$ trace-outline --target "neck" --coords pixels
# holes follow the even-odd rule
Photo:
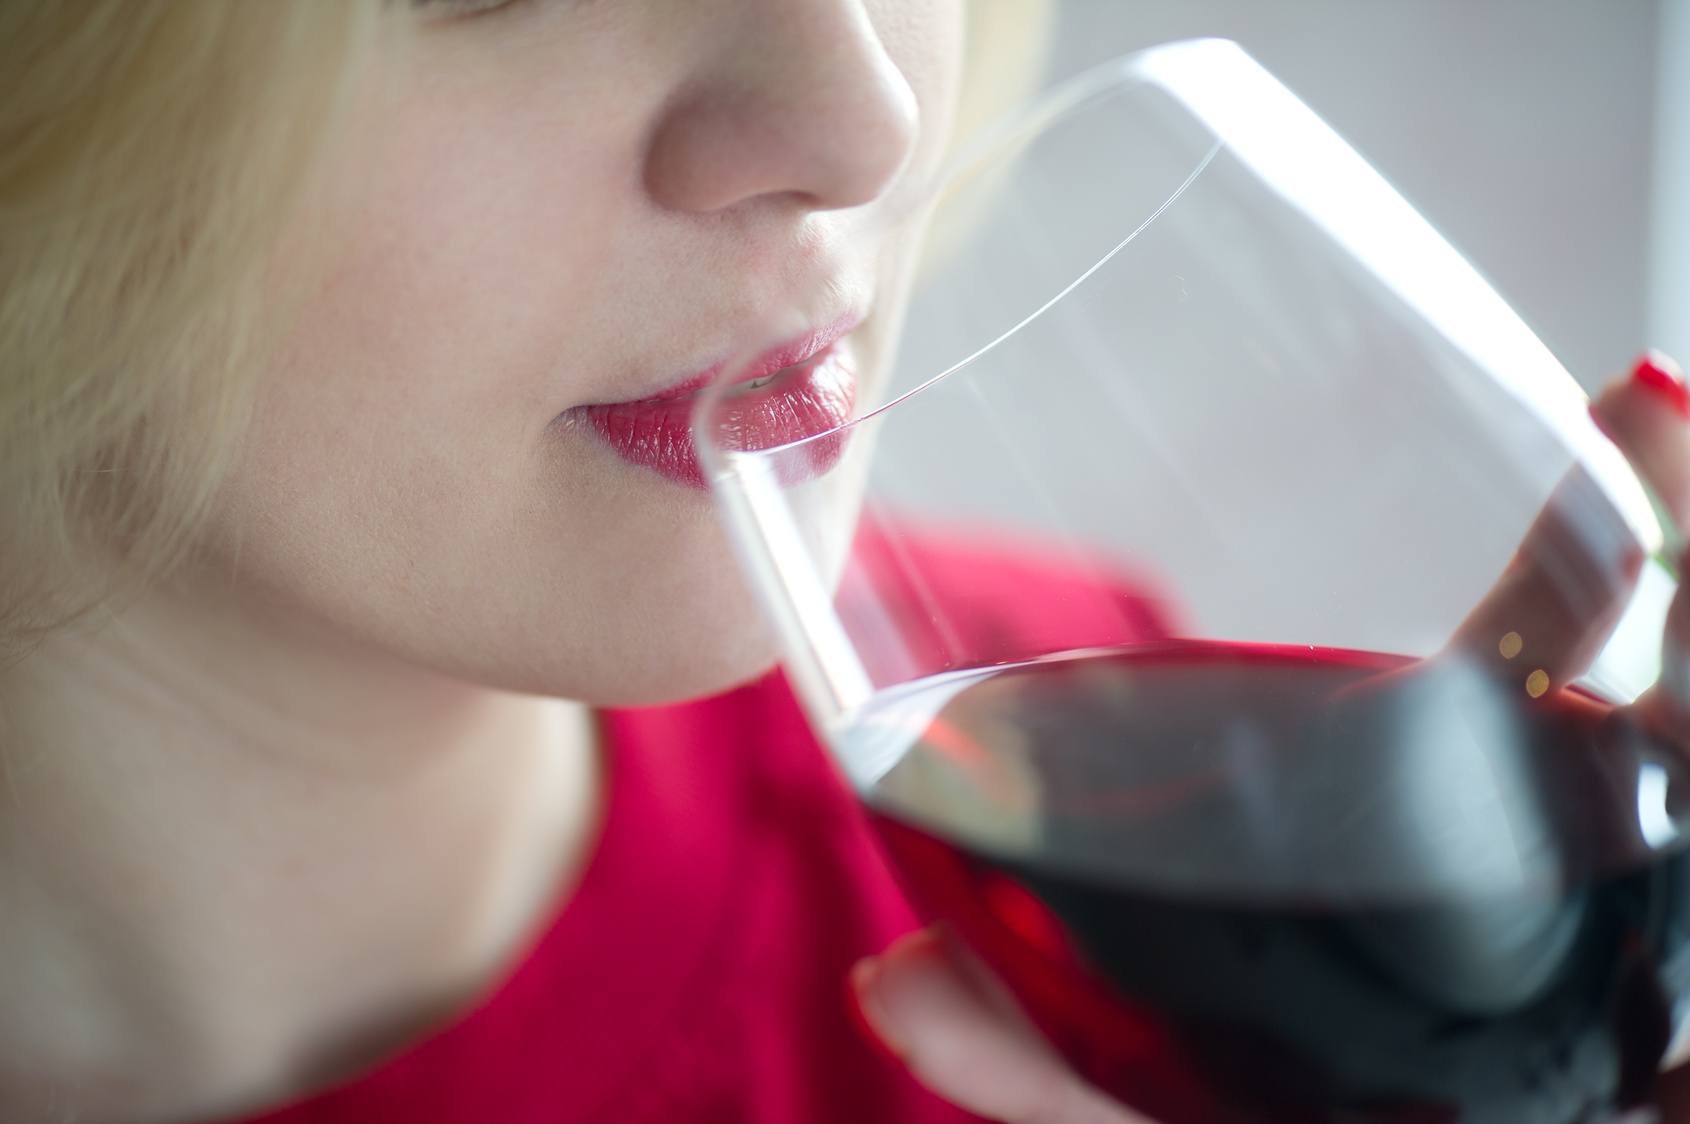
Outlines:
[[[95,625],[55,636],[0,677],[0,1119],[178,1119],[240,1111],[345,1075],[440,1020],[490,983],[525,945],[571,883],[591,847],[599,778],[586,708],[464,684],[265,620],[161,590]]]

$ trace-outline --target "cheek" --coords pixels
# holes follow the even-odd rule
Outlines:
[[[629,340],[602,327],[602,283],[623,216],[614,159],[588,160],[593,140],[576,135],[573,161],[482,128],[453,130],[435,115],[412,135],[398,128],[349,175],[345,248],[323,288],[301,309],[260,398],[237,465],[222,491],[210,535],[208,573],[234,576],[259,610],[453,675],[505,687],[607,703],[649,702],[721,688],[766,666],[773,652],[704,497],[619,461],[588,432],[558,431],[551,423]]]
[[[296,374],[327,378],[350,361],[365,381],[387,380],[416,405],[412,413],[468,407],[496,398],[507,410],[521,402],[541,412],[578,378],[573,343],[588,335],[594,280],[607,274],[623,216],[614,154],[591,136],[573,137],[574,160],[556,144],[524,144],[522,135],[486,126],[487,113],[465,115],[458,127],[431,114],[394,138],[390,151],[371,155],[359,197],[349,201],[359,216],[329,285],[296,336],[305,358]]]
[[[463,679],[508,689],[623,705],[708,693],[753,675],[773,661],[774,647],[704,497],[619,461],[586,432],[558,434],[511,456],[488,456],[472,440],[448,450],[418,450],[378,418],[331,427],[311,424],[321,403],[292,388],[267,397],[243,457],[220,496],[204,577],[235,589],[254,614]]]
[[[915,93],[922,114],[922,148],[925,153],[940,150],[948,138],[961,69],[964,46],[964,0],[869,0],[868,9],[882,44]]]

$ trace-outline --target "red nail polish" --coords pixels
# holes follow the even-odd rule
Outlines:
[[[1671,358],[1658,351],[1650,350],[1638,360],[1631,373],[1631,377],[1634,382],[1647,386],[1665,396],[1682,418],[1690,421],[1690,388],[1686,387],[1683,370]]]

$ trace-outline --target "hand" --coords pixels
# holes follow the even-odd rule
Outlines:
[[[902,938],[881,955],[860,961],[851,975],[853,991],[867,1024],[925,1086],[967,1110],[1008,1124],[1145,1124],[1145,1117],[1120,1105],[1074,1073],[1031,1023],[1014,998],[985,964],[943,930],[929,929]],[[1507,571],[1452,637],[1451,647],[1485,661],[1535,695],[1564,686],[1588,667],[1628,600],[1643,560],[1628,539],[1616,537],[1609,557],[1583,550],[1568,517],[1578,480],[1571,475],[1532,526]],[[1690,525],[1690,393],[1666,374],[1674,368],[1658,359],[1640,362],[1630,378],[1611,384],[1592,407],[1593,415],[1682,527]],[[1690,593],[1681,588],[1668,614],[1665,671],[1660,682],[1628,709],[1634,720],[1659,735],[1690,748],[1690,657],[1690,609]],[[1664,1124],[1690,1124],[1690,1065],[1679,1055],[1660,1079],[1659,1098]]]
[[[884,953],[858,962],[850,981],[859,1007],[870,1027],[926,1087],[973,1113],[1009,1124],[1146,1124],[1146,1118],[1121,1106],[1074,1073],[1027,1018],[1011,994],[979,958],[939,929],[927,929],[902,937]]]

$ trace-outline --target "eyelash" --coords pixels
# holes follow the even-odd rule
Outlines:
[[[413,10],[444,19],[468,18],[488,13],[512,5],[516,0],[410,0]]]

